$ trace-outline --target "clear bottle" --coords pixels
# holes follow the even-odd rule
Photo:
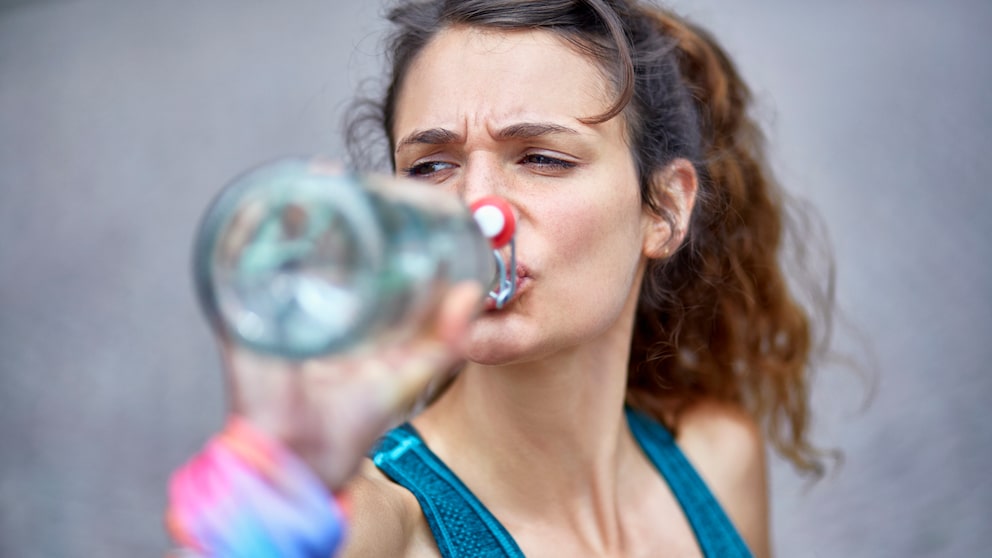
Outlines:
[[[490,200],[469,210],[456,197],[436,189],[387,177],[346,172],[342,167],[318,158],[288,158],[269,163],[240,176],[222,190],[202,218],[194,249],[194,277],[200,304],[218,334],[259,352],[297,360],[346,351],[365,343],[378,343],[405,336],[418,329],[451,284],[470,278],[494,288],[489,294],[500,307],[512,296],[516,281],[512,239],[513,215],[504,201]],[[493,248],[509,241],[510,263]]]

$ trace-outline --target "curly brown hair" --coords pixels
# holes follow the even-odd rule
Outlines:
[[[710,34],[669,11],[632,0],[446,0],[406,1],[393,8],[388,16],[396,28],[389,41],[391,71],[384,101],[364,105],[373,112],[352,111],[348,136],[353,155],[361,153],[364,125],[371,119],[384,131],[392,158],[394,108],[406,74],[414,58],[441,29],[459,24],[503,29],[540,29],[554,33],[597,62],[616,87],[616,100],[605,113],[585,118],[586,122],[602,122],[623,114],[644,204],[674,224],[669,205],[652,187],[652,176],[679,157],[694,163],[700,187],[682,246],[669,257],[649,262],[640,296],[629,366],[627,401],[677,430],[679,411],[699,399],[718,400],[744,406],[762,424],[773,446],[802,472],[821,472],[821,454],[809,441],[809,375],[816,347],[810,325],[814,323],[828,332],[833,305],[832,260],[823,276],[807,276],[800,287],[812,296],[805,307],[793,296],[779,259],[789,224],[787,198],[767,167],[763,134],[749,114],[751,94],[729,57]],[[793,246],[802,260],[802,242]]]
[[[685,244],[671,259],[650,261],[636,318],[628,384],[628,401],[635,406],[654,410],[658,416],[667,402],[683,407],[698,399],[715,399],[744,405],[764,427],[773,446],[803,472],[822,473],[822,453],[809,442],[809,369],[813,360],[825,347],[815,347],[809,311],[817,316],[820,328],[829,329],[833,303],[832,262],[827,262],[827,275],[807,278],[804,287],[813,294],[808,311],[792,296],[779,260],[787,214],[787,196],[774,179],[765,160],[765,140],[760,128],[750,116],[751,93],[728,55],[708,32],[668,12],[656,9],[651,20],[663,34],[677,41],[679,67],[699,114],[704,151],[699,165],[703,179]],[[792,254],[800,261],[804,253]]]

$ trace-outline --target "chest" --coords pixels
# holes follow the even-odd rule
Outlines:
[[[703,556],[692,528],[676,499],[665,484],[644,487],[642,501],[625,509],[623,515],[609,527],[590,521],[583,525],[573,516],[568,517],[548,515],[535,520],[520,520],[513,514],[493,510],[525,556],[529,558],[559,558],[563,556],[578,556],[602,558],[699,558]],[[407,556],[411,558],[442,558],[427,520],[420,516]]]
[[[579,514],[522,523],[512,521],[504,522],[527,558],[538,558],[568,556],[583,556],[608,558],[655,558],[660,557],[701,558],[702,554],[694,532],[678,501],[663,481],[651,479],[641,486],[641,493],[627,499],[614,518],[608,519]]]

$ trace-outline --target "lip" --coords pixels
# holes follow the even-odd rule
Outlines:
[[[516,271],[516,282],[514,294],[506,303],[502,309],[496,309],[496,300],[488,296],[485,301],[484,310],[487,312],[495,312],[504,310],[517,299],[522,293],[526,291],[530,283],[530,275],[525,265],[518,264]]]

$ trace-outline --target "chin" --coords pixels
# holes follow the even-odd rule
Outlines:
[[[477,342],[473,341],[469,345],[466,351],[466,359],[473,363],[486,366],[498,366],[510,364],[520,361],[524,355],[520,348],[513,346],[509,343],[505,343],[490,341]]]
[[[530,338],[515,328],[504,319],[495,319],[491,317],[478,320],[471,326],[466,344],[465,357],[471,362],[486,366],[497,366],[515,363],[526,359],[531,351],[524,340]]]

